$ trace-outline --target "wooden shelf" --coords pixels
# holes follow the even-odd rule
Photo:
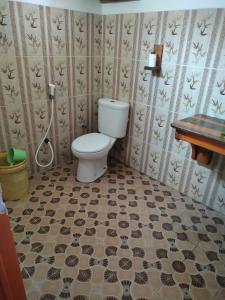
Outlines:
[[[185,141],[191,144],[192,148],[192,159],[196,160],[202,164],[209,164],[212,158],[213,152],[220,154],[225,155],[225,137],[220,133],[225,130],[225,120],[220,119],[204,115],[199,114],[182,120],[178,120],[171,124],[172,127],[176,129],[175,136],[176,139]]]

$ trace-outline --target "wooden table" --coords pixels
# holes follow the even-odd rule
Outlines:
[[[220,133],[225,130],[225,120],[220,119],[201,114],[198,114],[181,120],[177,120],[172,123],[171,126],[176,129],[175,136],[176,140],[182,140],[190,143],[192,147],[192,158],[203,164],[209,164],[211,160],[213,151],[214,152],[225,155],[225,137]]]

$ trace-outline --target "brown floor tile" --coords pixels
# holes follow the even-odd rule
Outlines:
[[[7,202],[20,266],[29,300],[58,299],[90,300],[135,299],[166,300],[185,299],[191,300],[224,299],[225,279],[225,236],[224,231],[225,217],[216,212],[168,187],[130,168],[118,163],[112,163],[107,173],[95,182],[86,184],[77,182],[73,177],[74,171],[72,163],[62,167],[56,167],[38,174],[30,181],[30,195],[21,201]]]

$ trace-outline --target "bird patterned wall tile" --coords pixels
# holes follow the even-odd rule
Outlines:
[[[188,171],[192,173],[190,174],[189,172],[188,177],[191,179],[189,183],[189,186],[186,186],[187,192],[185,193],[191,195],[192,198],[197,200],[198,201],[202,201],[206,195],[207,191],[207,186],[209,183],[209,176],[210,174],[208,169],[198,165],[198,164],[194,163],[194,168],[192,168]]]
[[[217,55],[215,57],[214,65],[213,66],[218,68],[225,69],[225,40],[224,36],[225,28],[225,24],[223,21],[220,26],[221,26],[221,30],[219,27],[218,33],[219,31],[219,35],[220,47],[218,48]],[[221,9],[222,17],[223,20],[225,17],[224,13],[225,14],[224,10]]]
[[[121,78],[121,66],[126,64],[127,59],[122,57],[121,61],[111,59],[112,70],[109,81],[105,76],[105,70],[103,74],[103,96],[114,96],[120,100],[130,101],[132,107],[127,142],[124,146],[130,148],[126,152],[125,161],[130,163],[132,155],[133,159],[133,167],[139,168],[150,175],[149,166],[144,162],[149,160],[151,149],[159,156],[155,176],[170,185],[184,192],[188,178],[184,176],[187,170],[192,169],[194,165],[191,159],[191,150],[187,143],[175,141],[174,132],[169,125],[175,120],[190,116],[197,113],[203,113],[223,118],[224,114],[223,99],[223,70],[217,70],[223,62],[224,44],[225,37],[224,32],[224,17],[225,13],[223,9],[207,10],[191,10],[171,12],[145,13],[138,15],[136,24],[137,28],[135,43],[132,57],[146,59],[148,53],[155,43],[164,44],[163,62],[160,77],[152,76],[152,72],[144,71],[145,61],[140,62],[135,60],[130,63],[129,76],[123,83],[123,88],[129,86],[129,93],[122,95]],[[132,147],[136,147],[133,134],[136,121],[133,108],[133,101],[143,103],[145,109],[149,111],[144,129],[147,138],[139,145],[141,157],[136,155]],[[103,42],[105,46],[110,44],[108,39],[110,28],[112,34],[122,32],[124,20],[129,19],[129,15],[104,16],[103,37]],[[182,173],[182,177],[178,184],[168,182],[171,158],[176,156],[181,163],[177,179]],[[209,176],[213,186],[211,190],[216,190],[219,186],[217,179],[217,172],[222,175],[221,164],[217,162],[217,155],[209,167]],[[118,57],[117,53],[121,46],[122,41],[116,39],[116,43],[111,43],[113,51],[110,55]],[[216,205],[216,201],[209,200],[215,195],[211,192],[200,199],[205,203],[210,203],[210,206]],[[120,159],[119,151],[113,151],[115,156]],[[110,89],[106,90],[106,83]],[[189,196],[193,197],[189,189]],[[103,61],[103,70],[106,65]],[[211,70],[210,66],[216,68]],[[144,43],[145,39],[149,43]],[[138,42],[142,40],[142,44]]]
[[[32,119],[34,123],[33,123],[35,126],[35,130],[34,137],[37,141],[41,139],[46,131],[48,126],[49,118],[48,114],[49,110],[48,104],[45,99],[41,101],[38,101],[33,104],[32,108]]]
[[[209,66],[208,57],[211,58],[212,56],[213,46],[215,35],[218,29],[218,20],[220,12],[214,9],[208,10],[202,10],[194,11],[192,17],[190,32],[191,38],[187,49],[189,52],[188,58],[185,64],[198,66],[199,67],[204,67]]]
[[[116,15],[111,15],[109,16],[103,16],[103,34],[104,38],[103,43],[103,56],[107,57],[108,56],[113,57],[117,57],[117,52],[116,54],[117,48],[117,27],[119,24],[118,16]]]
[[[141,143],[144,143],[144,136],[146,125],[146,120],[149,113],[149,107],[147,107],[141,104],[138,103],[137,102],[133,108],[133,127],[132,129],[133,141]]]
[[[50,37],[50,51],[51,55],[56,56],[66,56],[68,46],[69,42],[66,38],[66,32],[68,29],[66,28],[65,11],[62,9],[50,8],[48,11],[48,16],[50,19],[48,20],[50,24],[48,24],[50,33],[49,39]]]
[[[75,120],[76,135],[78,136],[82,135],[86,133],[88,129],[88,100],[87,96],[76,97],[76,106],[75,113],[76,111]]]
[[[115,68],[114,59],[110,57],[106,57],[104,58],[103,69],[103,94],[109,96],[107,97],[111,97],[114,95],[115,81]]]
[[[159,111],[161,110],[159,109],[155,111],[152,130],[151,135],[152,140],[151,141],[153,144],[158,146],[159,147],[163,147],[163,144],[166,139],[167,139],[168,133],[169,128],[166,126],[167,118],[169,118],[169,115],[167,115],[163,112]]]
[[[212,201],[209,201],[208,204],[211,208],[212,205],[214,205],[216,210],[221,211],[223,211],[225,208],[225,182],[224,184],[225,178],[225,174],[222,174],[219,178],[218,188],[216,190],[215,201],[216,199],[215,203],[212,203]]]
[[[48,96],[47,86],[46,82],[47,76],[47,72],[46,68],[45,63],[42,57],[34,58],[36,57],[31,57],[27,58],[24,58],[24,64],[27,72],[25,73],[26,78],[27,86],[28,84],[29,101],[36,103],[39,101],[47,100]]]
[[[152,74],[150,71],[146,70],[144,70],[144,66],[145,66],[147,62],[145,61],[139,61],[137,62],[136,77],[135,81],[136,79],[134,90],[134,101],[145,104],[147,105],[149,101],[149,97],[150,89],[151,88],[153,79]]]
[[[88,14],[80,12],[74,12],[73,16],[74,20],[73,36],[74,46],[74,51],[73,55],[76,56],[87,56],[88,54],[88,28],[88,21],[89,19]]]
[[[14,2],[2,1],[0,9],[0,58],[1,66],[0,70],[1,92],[0,102],[1,110],[1,123],[0,137],[1,141],[0,150],[3,151],[14,145],[22,149],[27,144],[29,157],[28,162],[30,170],[37,171],[34,162],[34,156],[37,145],[46,130],[50,109],[47,91],[47,82],[54,82],[56,86],[56,97],[58,101],[55,110],[54,127],[50,134],[55,152],[56,162],[62,161],[62,157],[70,157],[70,145],[77,133],[81,134],[90,130],[92,121],[91,114],[87,115],[87,109],[83,110],[83,104],[87,107],[96,105],[91,101],[94,87],[96,93],[100,94],[101,86],[101,64],[99,59],[95,69],[92,55],[94,55],[94,44],[102,34],[101,16],[42,6]],[[85,104],[79,102],[77,95],[85,95],[89,93],[88,100],[84,100]],[[42,149],[43,160],[46,160],[49,154],[46,149]],[[96,25],[91,36],[89,33],[92,22]],[[72,38],[73,33],[77,37],[76,44]],[[74,55],[80,56],[75,61]],[[97,48],[98,56],[102,55]],[[91,74],[95,74],[92,78]],[[91,80],[95,80],[95,84]]]
[[[185,75],[179,90],[179,99],[177,99],[176,108],[174,109],[178,112],[188,116],[195,114],[195,112],[200,110],[201,100],[200,96],[203,96],[199,93],[203,91],[201,91],[201,86],[203,83],[203,69],[191,68],[187,67],[185,70]]]
[[[172,142],[172,145],[169,146],[169,151],[171,151],[176,154],[179,158],[184,159],[186,157],[187,151],[189,151],[188,154],[190,155],[191,146],[187,143],[186,143],[183,141],[174,139]]]
[[[130,161],[129,162],[131,166],[138,170],[140,170],[141,164],[142,155],[140,154],[142,154],[142,150],[143,144],[141,143],[136,142],[132,140],[131,153],[130,157]]]
[[[58,142],[57,147],[59,148],[58,155],[58,159],[61,164],[65,161],[69,161],[71,158],[71,138],[69,134],[67,136],[65,135],[61,138],[58,137]]]
[[[93,24],[94,30],[92,27],[93,33],[92,39],[94,40],[93,45],[94,49],[93,50],[93,56],[102,56],[103,44],[102,34],[103,32],[103,23],[102,25],[103,17],[100,15],[93,15],[92,21],[93,19]]]
[[[128,14],[126,15],[122,15],[121,18],[121,26],[120,31],[121,35],[119,38],[119,44],[120,42],[118,57],[128,59],[132,59],[135,55],[135,48],[136,44],[135,41],[137,37],[137,33],[138,25],[137,27],[138,14]]]
[[[186,186],[190,186],[189,175],[185,177],[186,169],[191,175],[195,166],[190,158],[191,152],[187,143],[175,141],[170,125],[175,119],[190,116],[195,113],[203,113],[221,118],[225,116],[224,97],[224,51],[225,40],[224,9],[212,9],[110,15],[103,16],[14,2],[2,1],[0,8],[0,64],[1,92],[0,103],[1,109],[0,150],[7,150],[13,143],[23,148],[24,143],[28,145],[30,168],[35,171],[33,159],[35,148],[48,119],[49,104],[45,103],[47,88],[46,82],[57,80],[57,89],[59,100],[56,110],[55,126],[51,134],[58,162],[69,150],[69,144],[76,136],[97,128],[97,98],[103,96],[116,98],[130,103],[132,108],[127,138],[116,143],[113,155],[128,163],[132,160],[132,166],[151,174],[147,161],[154,161],[157,153],[157,165],[152,175],[169,184],[168,175],[169,165],[173,156],[177,156],[177,160],[183,161],[180,184],[176,188],[184,191]],[[223,159],[216,155],[208,169],[207,186],[211,181],[211,187],[201,201],[225,213],[221,198],[223,191],[224,182],[222,166]],[[154,77],[150,71],[144,71],[148,52],[151,52],[155,43],[164,45],[163,63],[160,77]],[[137,121],[135,114],[137,108],[136,103],[140,103],[146,113],[145,122]],[[62,62],[65,73],[61,76],[57,64]],[[72,129],[66,134],[64,129],[68,127]],[[193,197],[190,187],[188,189],[189,196]],[[61,56],[56,59],[50,56]],[[63,139],[58,138],[62,133]],[[214,195],[218,196],[214,202]]]
[[[146,162],[147,166],[146,167],[146,173],[151,177],[157,179],[159,178],[160,162],[162,155],[163,157],[163,152],[162,148],[160,148],[154,145],[151,145],[150,148],[148,157]]]
[[[63,138],[65,136],[70,136],[70,132],[72,129],[71,127],[70,129],[70,124],[72,121],[71,119],[70,121],[69,106],[69,102],[68,104],[69,99],[68,98],[64,98],[67,100],[61,100],[57,101],[56,110],[56,114],[58,122],[57,127],[58,130],[57,131],[59,136]]]
[[[0,134],[1,144],[0,149],[7,149],[9,140],[9,136],[7,136],[7,132],[8,130],[7,125],[4,121],[4,116],[6,113],[6,107],[0,107]]]
[[[211,116],[216,117],[222,119],[224,119],[225,113],[225,78],[224,71],[220,70],[215,71],[213,69],[210,77],[211,81],[208,91],[208,96],[204,108],[205,111],[207,109],[206,113]]]
[[[137,57],[139,59],[148,61],[148,55],[153,51],[154,45],[156,42],[156,35],[158,35],[159,26],[158,26],[161,19],[161,17],[162,13],[158,13],[154,12],[156,13],[145,13],[140,15],[141,21],[140,28],[141,26],[141,33],[140,31],[141,39],[141,45],[139,45],[139,51]]]
[[[68,85],[70,84],[68,73],[67,62],[67,58],[64,58],[54,57],[52,61],[52,65],[54,82],[56,86],[56,95],[55,97],[60,100],[63,99],[65,99],[65,97],[68,97],[69,87]]]
[[[99,93],[101,91],[102,85],[102,67],[101,58],[99,57],[94,57],[93,60],[92,77],[92,81],[91,79],[92,85],[93,94],[94,93]]]
[[[35,5],[29,4],[23,4],[18,6],[19,20],[21,28],[21,33],[22,39],[26,42],[22,45],[23,49],[23,52],[27,54],[25,55],[35,56],[39,56],[43,55],[42,33],[41,32],[40,16],[39,7]]]
[[[176,12],[169,12],[167,17],[166,20],[166,28],[164,34],[165,34],[164,47],[163,64],[167,63],[168,64],[176,64],[180,63],[182,51],[183,53],[184,39],[185,38],[184,33],[185,30],[187,25],[187,20],[189,12],[187,11],[178,11]]]
[[[20,85],[17,66],[16,58],[12,56],[8,56],[10,57],[5,57],[4,60],[2,59],[1,67],[0,72],[1,84],[2,96],[0,100],[1,100],[1,104],[2,106],[15,105],[19,105],[22,103]]]
[[[134,66],[130,60],[128,59],[124,59],[122,60],[118,60],[117,87],[117,92],[118,98],[122,100],[127,102],[131,101],[131,96],[132,96],[131,92],[133,88],[132,87],[132,78],[131,74],[133,73],[132,70],[133,66]]]
[[[92,96],[92,106],[93,104],[92,108],[93,112],[92,110],[92,131],[94,132],[98,131],[98,99],[101,98],[101,95],[97,94]]]
[[[79,96],[88,94],[89,86],[89,82],[88,78],[89,78],[87,58],[80,57],[76,57],[75,60],[75,80],[74,84],[75,86],[75,90],[76,96]]]
[[[155,103],[150,103],[150,105],[155,105],[160,111],[165,113],[172,110],[175,100],[172,96],[174,92],[176,77],[176,70],[180,70],[178,66],[176,69],[171,67],[172,66],[164,65],[162,67],[161,75],[162,74],[160,79],[158,83],[158,87],[156,96]]]
[[[176,189],[180,188],[179,187],[184,161],[184,160],[179,159],[177,156],[172,153],[171,153],[168,170],[167,173],[166,181],[165,183],[170,186],[171,186]]]
[[[0,60],[2,56],[11,55],[15,55],[14,44],[12,32],[12,27],[10,17],[10,13],[9,6],[7,1],[2,1],[0,5]]]

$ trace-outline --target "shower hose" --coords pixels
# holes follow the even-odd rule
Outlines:
[[[47,167],[51,165],[54,159],[54,153],[52,145],[50,141],[47,137],[53,121],[54,109],[54,99],[51,99],[51,115],[49,125],[44,136],[39,145],[36,152],[35,157],[36,164],[40,167]],[[43,143],[45,143],[49,146],[51,153],[51,157],[50,161],[46,164],[41,164],[38,160],[38,154],[41,148]]]

